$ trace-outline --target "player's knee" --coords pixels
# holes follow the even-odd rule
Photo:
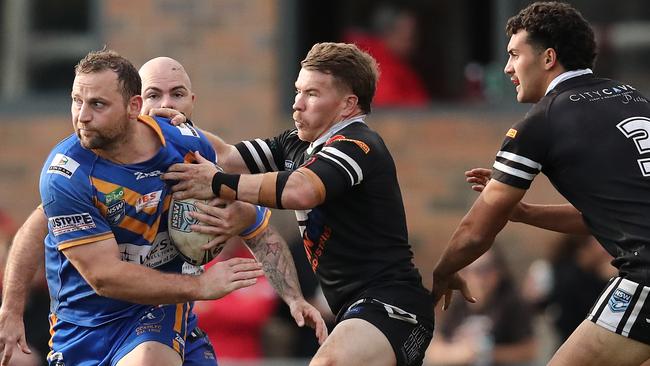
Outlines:
[[[182,360],[179,354],[171,348],[161,343],[148,341],[140,344],[136,347],[119,361],[116,366],[179,366],[182,364]]]
[[[327,355],[321,354],[322,355],[317,354],[310,362],[309,366],[342,366],[346,364],[336,355],[332,354],[325,354]]]
[[[117,365],[120,366],[177,366],[181,364],[181,362],[174,359],[176,358],[168,359],[163,359],[155,357],[143,357],[137,359],[133,358],[121,360]]]

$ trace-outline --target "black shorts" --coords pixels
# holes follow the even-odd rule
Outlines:
[[[604,328],[627,337],[641,342],[650,345],[650,300],[649,296],[650,291],[650,287],[642,285],[628,279],[616,277],[611,279],[605,289],[599,297],[587,316],[587,319]]]
[[[390,342],[396,356],[398,366],[409,366],[422,365],[426,350],[433,336],[434,323],[433,316],[433,303],[430,294],[424,290],[415,289],[407,296],[391,296],[386,294],[395,288],[382,288],[381,296],[363,297],[359,298],[343,309],[337,318],[337,323],[344,320],[355,318],[366,320],[380,330]],[[405,291],[401,288],[394,294],[402,295]],[[393,298],[386,301],[385,297]],[[376,291],[367,291],[371,293]]]

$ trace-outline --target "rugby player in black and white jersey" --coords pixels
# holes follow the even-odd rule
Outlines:
[[[446,303],[451,292],[465,281],[456,273],[485,252],[509,219],[556,231],[593,234],[614,258],[612,263],[620,273],[609,282],[587,316],[551,359],[549,365],[639,365],[650,358],[650,189],[650,103],[630,84],[595,77],[591,72],[596,54],[593,30],[585,19],[572,6],[562,3],[532,3],[507,22],[506,32],[511,37],[508,46],[509,59],[504,71],[516,85],[517,101],[524,103],[536,103],[524,118],[509,130],[493,166],[492,179],[487,182],[487,170],[476,169],[466,173],[481,194],[457,228],[433,273],[435,300],[444,296]],[[555,188],[571,203],[563,205],[537,205],[520,202],[536,175],[541,172],[545,173]]]
[[[310,365],[420,365],[433,333],[433,304],[430,292],[423,287],[420,274],[413,264],[413,254],[408,242],[405,215],[394,162],[381,137],[364,122],[375,91],[378,73],[375,60],[352,44],[334,43],[315,44],[301,64],[302,68],[295,84],[296,94],[293,106],[295,127],[273,138],[245,141],[234,146],[212,137],[219,156],[219,162],[226,170],[253,173],[237,175],[218,172],[214,165],[203,159],[204,164],[174,165],[162,178],[180,181],[174,188],[176,197],[221,197],[259,203],[268,207],[296,209],[308,258],[332,310],[338,316],[335,328],[313,358]]]

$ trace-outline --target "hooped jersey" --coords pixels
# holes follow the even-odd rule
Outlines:
[[[305,167],[316,173],[325,186],[325,202],[310,210],[296,212],[307,256],[332,310],[336,313],[350,299],[367,289],[387,283],[399,282],[421,288],[421,278],[412,261],[413,255],[408,241],[405,214],[394,162],[381,137],[364,123],[361,118],[336,125],[324,135],[329,137],[321,143],[318,139],[310,148],[310,143],[299,140],[296,129],[285,131],[277,137],[240,142],[236,146],[251,173],[256,173],[281,170],[290,171]]]
[[[92,151],[82,147],[76,135],[71,135],[56,146],[48,158],[41,173],[40,188],[43,207],[48,218],[49,233],[46,239],[46,273],[51,299],[51,310],[59,319],[82,326],[97,326],[113,320],[135,315],[146,306],[104,297],[97,294],[66,257],[62,251],[69,248],[115,237],[122,260],[173,273],[196,273],[199,269],[184,262],[170,241],[167,231],[167,213],[171,199],[171,187],[159,177],[171,164],[194,161],[193,152],[198,150],[207,160],[216,161],[215,151],[200,131],[189,125],[172,126],[167,119],[140,116],[138,120],[152,128],[163,145],[155,156],[143,163],[119,165],[98,156]],[[255,224],[259,225],[267,221],[258,219]],[[100,263],[104,258],[96,258]]]
[[[560,83],[536,104],[521,122],[514,125],[508,132],[494,164],[493,177],[499,181],[512,186],[527,189],[536,175],[542,171],[560,193],[582,213],[585,222],[592,233],[615,259],[614,263],[624,276],[633,272],[646,274],[634,280],[647,284],[650,280],[647,270],[650,260],[650,103],[633,86],[612,80],[597,78],[590,74],[570,78]]]

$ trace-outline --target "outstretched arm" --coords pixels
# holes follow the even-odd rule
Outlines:
[[[235,146],[227,143],[218,136],[208,131],[201,129],[217,153],[217,162],[224,171],[234,173],[250,173],[243,158]]]
[[[581,212],[569,203],[563,204],[532,204],[524,202],[519,202],[512,211],[509,220],[515,222],[519,222],[540,228],[553,231],[570,234],[590,234],[589,230],[584,222]],[[472,184],[471,189],[481,193],[491,178],[491,170],[484,168],[475,168],[465,172],[466,180],[468,183]]]
[[[210,199],[218,192],[217,196],[231,200],[238,200],[273,208],[300,209],[311,209],[325,201],[325,187],[320,178],[310,169],[302,167],[292,172],[285,171],[260,174],[227,174],[221,172],[209,161],[196,152],[195,157],[199,164],[174,164],[162,175],[162,179],[179,182],[172,187],[175,199],[183,199],[193,197],[199,199]]]
[[[2,296],[2,305],[0,309],[0,349],[3,353],[0,365],[8,365],[16,345],[25,353],[31,353],[26,341],[23,317],[26,300],[34,274],[44,266],[44,240],[47,234],[47,219],[42,209],[37,207],[32,213],[18,231],[15,236],[9,253],[4,276]]]
[[[457,272],[478,258],[490,248],[496,236],[506,224],[511,212],[524,195],[525,190],[509,186],[500,182],[493,180],[488,183],[485,189],[477,199],[470,210],[461,221],[440,258],[433,272],[433,291],[434,299],[437,303],[441,297],[445,296],[445,306],[449,303],[452,290],[457,289],[461,290],[466,299],[472,300],[464,282]]]
[[[263,274],[260,264],[251,259],[233,258],[227,261],[217,263],[199,276],[194,276],[171,273],[165,273],[142,265],[121,261],[118,245],[113,238],[71,247],[63,250],[65,255],[94,290],[99,295],[141,304],[163,304],[178,303],[198,300],[217,299],[237,289],[250,286],[256,283],[256,278]],[[97,258],[102,258],[101,262],[97,262]]]
[[[298,279],[294,261],[286,242],[274,227],[270,226],[256,237],[244,240],[255,256],[262,264],[265,274],[278,294],[287,304],[298,326],[302,327],[305,323],[315,329],[318,340],[322,344],[327,336],[327,327],[319,311],[307,302],[303,296]]]
[[[523,223],[544,229],[569,234],[579,234],[588,235],[590,232],[584,221],[581,213],[572,204],[532,204],[524,202],[520,202],[513,211],[510,217],[510,221]]]
[[[208,131],[201,129],[217,153],[218,164],[227,172],[238,173],[250,173],[241,155],[235,147],[235,146],[227,143],[220,137]],[[176,110],[169,108],[152,108],[149,112],[149,116],[157,116],[169,118],[172,124],[177,126],[187,121],[187,117],[182,113]]]

